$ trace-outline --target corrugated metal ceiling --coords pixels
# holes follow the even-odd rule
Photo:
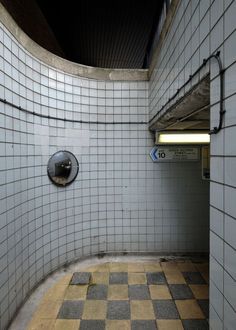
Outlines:
[[[95,67],[118,68],[142,68],[146,67],[145,58],[152,39],[157,26],[158,20],[163,3],[163,0],[159,0],[135,1],[131,0],[123,1],[106,1],[102,0],[98,2],[89,1],[59,1],[37,0],[40,7],[55,35],[68,60]]]

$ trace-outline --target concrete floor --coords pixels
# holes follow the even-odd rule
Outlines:
[[[21,309],[8,330],[47,330],[106,329],[110,330],[123,329],[139,330],[166,329],[208,329],[207,315],[208,297],[208,264],[206,260],[191,258],[140,256],[107,256],[103,258],[89,258],[71,265],[54,273],[36,289]],[[83,285],[71,285],[71,279],[74,273],[82,277],[84,272],[89,272],[90,279],[88,283]]]

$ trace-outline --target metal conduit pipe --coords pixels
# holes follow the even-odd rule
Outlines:
[[[217,134],[222,128],[224,115],[226,111],[224,108],[224,75],[225,69],[223,69],[222,61],[221,60],[220,55],[220,51],[218,51],[214,57],[217,61],[219,67],[220,81],[220,105],[219,118],[219,122],[218,127],[214,127],[213,130],[210,131],[209,134]]]

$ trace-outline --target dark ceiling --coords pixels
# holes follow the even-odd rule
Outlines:
[[[127,0],[105,1],[103,0],[95,2],[87,0],[72,0],[62,1],[36,0],[43,13],[67,59],[82,64],[96,67],[117,68],[146,68],[148,65],[148,56],[154,35],[157,28],[158,19],[161,11],[164,0],[153,0],[141,1]]]

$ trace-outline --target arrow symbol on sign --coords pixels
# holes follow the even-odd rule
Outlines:
[[[150,156],[153,162],[157,161],[158,159],[158,155],[157,154],[158,148],[157,147],[153,147],[150,153]]]

